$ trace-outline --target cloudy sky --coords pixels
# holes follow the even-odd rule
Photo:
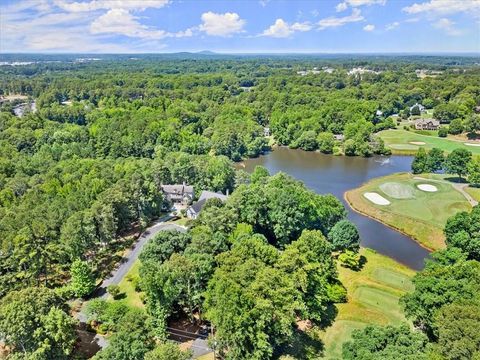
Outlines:
[[[480,52],[480,0],[323,0],[317,1],[243,0],[59,0],[0,0],[0,52],[57,52],[126,53],[192,51],[208,50],[222,52]]]

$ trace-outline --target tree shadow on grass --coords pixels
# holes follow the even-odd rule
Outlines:
[[[464,178],[462,178],[453,176],[451,177],[446,177],[445,180],[449,182],[455,183],[459,183],[463,184],[464,183],[468,183],[466,179]]]
[[[356,266],[353,270],[357,272],[361,271],[367,262],[367,258],[363,255],[360,255],[360,257],[359,261],[358,266]]]
[[[317,337],[314,331],[303,331],[296,329],[293,334],[292,339],[289,343],[282,346],[276,349],[274,353],[273,359],[279,359],[280,356],[285,355],[289,355],[297,359],[303,359],[318,358],[323,356],[324,350],[324,345],[322,341]]]

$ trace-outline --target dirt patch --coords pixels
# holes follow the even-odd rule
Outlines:
[[[478,147],[480,147],[480,143],[464,143],[464,145]]]

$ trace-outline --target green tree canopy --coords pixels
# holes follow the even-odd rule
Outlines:
[[[19,353],[35,359],[68,359],[76,340],[75,327],[76,321],[69,316],[68,309],[59,296],[52,290],[41,287],[35,287],[11,292],[0,300],[0,336],[6,344],[12,346],[14,354]]]
[[[410,359],[427,360],[426,349],[427,337],[419,331],[411,331],[407,324],[396,327],[392,326],[368,326],[362,330],[354,330],[351,341],[346,342],[343,346],[343,359],[348,360],[364,360],[383,359],[387,360]]]
[[[328,240],[332,243],[334,250],[343,250],[347,249],[355,251],[358,251],[360,244],[360,238],[358,230],[355,224],[345,219],[341,220],[334,225],[328,234]]]

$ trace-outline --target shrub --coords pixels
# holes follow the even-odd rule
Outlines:
[[[442,138],[443,138],[447,137],[448,133],[448,132],[447,128],[443,127],[441,127],[438,131],[438,136]]]
[[[109,285],[107,288],[107,292],[115,299],[117,299],[119,297],[120,293],[120,287],[117,285]]]
[[[357,270],[360,266],[361,257],[360,254],[354,252],[347,249],[344,253],[340,254],[339,258],[338,258],[342,265],[342,266],[353,269],[353,270]]]

